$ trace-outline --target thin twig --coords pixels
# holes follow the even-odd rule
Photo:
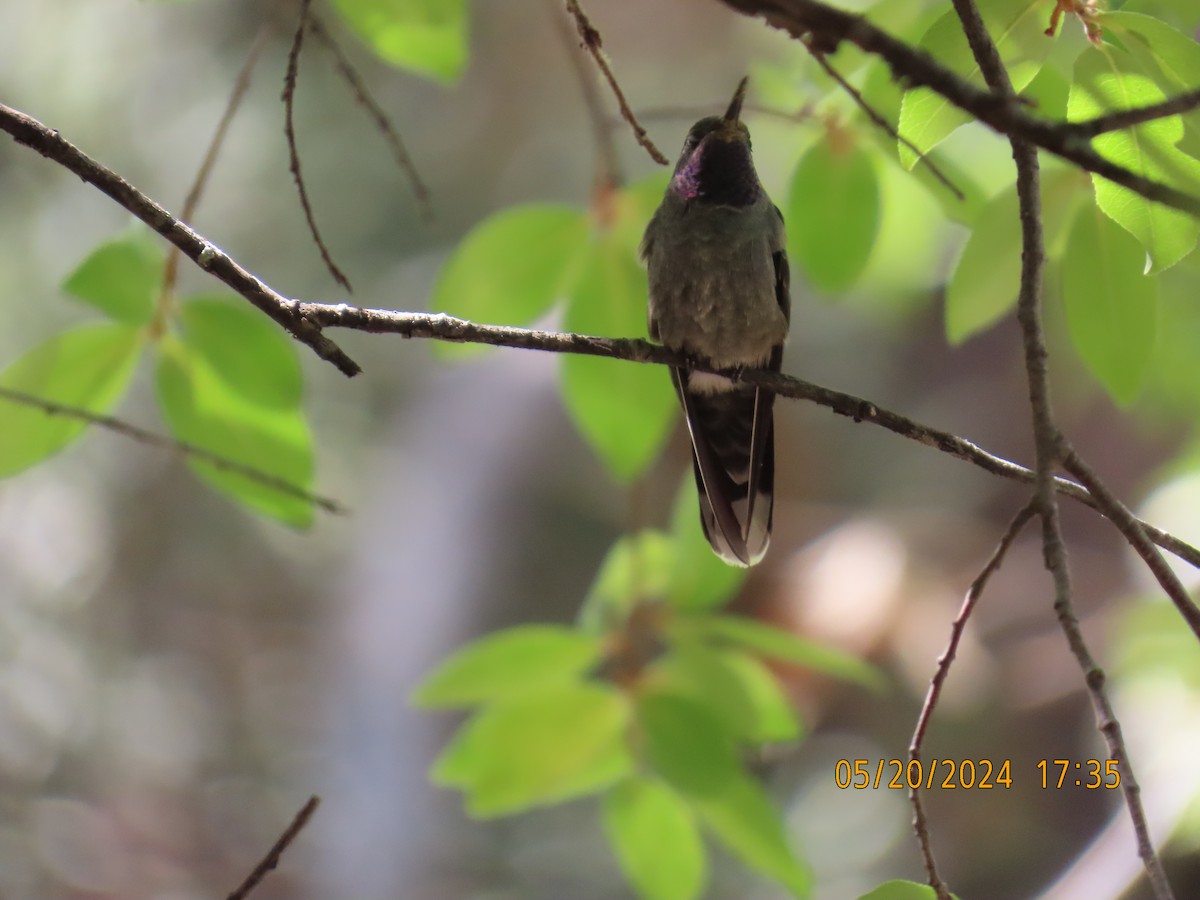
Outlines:
[[[272,473],[253,467],[190,443],[160,435],[112,416],[95,414],[89,411],[6,387],[0,385],[0,399],[38,409],[49,415],[79,420],[129,438],[144,445],[178,452],[189,458],[209,464],[219,469],[239,475],[284,494],[303,500],[333,514],[344,514],[348,511],[336,501],[313,493]]]
[[[1062,464],[1089,492],[1106,518],[1115,525],[1148,568],[1194,633],[1200,639],[1200,611],[1185,587],[1155,547],[1139,521],[1074,449],[1068,447]]]
[[[893,139],[900,142],[917,156],[919,162],[924,164],[935,178],[954,194],[959,201],[965,201],[965,195],[934,161],[932,157],[918,149],[913,143],[903,136],[877,111],[865,100],[860,91],[848,82],[832,65],[824,54],[811,46],[806,42],[809,52],[819,65],[855,102],[868,117],[873,122]]]
[[[1031,499],[1021,509],[1011,521],[990,558],[971,584],[961,607],[952,624],[950,638],[945,649],[939,658],[922,706],[909,747],[909,759],[919,762],[925,735],[969,618],[993,574],[998,570],[1011,546],[1020,532],[1037,511],[1037,502]],[[918,787],[910,789],[909,795],[914,811],[913,825],[920,845],[930,884],[940,896],[949,892],[939,875],[934,857],[925,813]]]
[[[1109,132],[1128,128],[1172,115],[1184,113],[1200,106],[1200,88],[1149,105],[1112,112],[1089,119],[1070,123],[1071,130],[1083,137],[1092,137]]]
[[[1138,174],[1103,157],[1090,144],[1086,135],[1076,130],[1071,123],[1050,120],[1029,113],[1016,95],[1003,96],[979,87],[937,62],[933,57],[885,33],[863,17],[814,0],[720,0],[727,6],[746,15],[763,17],[770,25],[784,30],[800,41],[811,40],[815,48],[831,55],[844,40],[884,60],[897,78],[910,88],[927,87],[1001,134],[1016,136],[1156,202],[1200,217],[1200,197]]]
[[[654,144],[643,127],[638,122],[628,104],[602,51],[602,40],[599,31],[593,27],[577,0],[566,0],[566,8],[573,18],[583,46],[591,55],[607,81],[617,101],[622,116],[632,129],[637,141],[648,153],[654,161],[662,165],[669,165],[669,161]]]
[[[199,169],[185,199],[179,218],[180,222],[189,223],[193,218],[233,119],[249,87],[253,71],[272,31],[269,23],[264,23],[259,29],[243,64],[238,74],[224,110],[206,151]],[[171,301],[177,279],[180,249],[173,244],[168,251],[164,269],[163,283],[156,312],[155,332],[163,329],[163,318]]]
[[[598,171],[597,188],[620,186],[623,180],[617,152],[595,81],[578,52],[572,32],[558,11],[555,0],[547,0],[553,22],[559,35],[567,49],[567,55],[577,80],[592,127],[596,146]]]
[[[1110,757],[1119,761],[1124,797],[1149,884],[1158,900],[1170,900],[1174,897],[1150,836],[1147,820],[1122,734],[1105,689],[1105,675],[1089,652],[1073,607],[1071,582],[1054,483],[1054,470],[1067,455],[1068,447],[1060,432],[1051,407],[1046,345],[1041,320],[1041,293],[1045,258],[1039,165],[1036,147],[1027,139],[1009,135],[1016,169],[1022,238],[1022,271],[1017,316],[1021,328],[1035,441],[1035,499],[1042,521],[1044,563],[1053,578],[1055,596],[1054,610],[1068,644],[1083,673],[1097,719],[1097,725],[1106,742]],[[1010,99],[1015,97],[1009,76],[973,0],[951,0],[985,81],[996,95]]]
[[[386,140],[400,169],[406,175],[425,222],[433,221],[433,209],[429,192],[392,122],[370,92],[364,80],[315,14],[309,17],[309,29],[325,46],[334,58],[336,67],[350,87],[358,103],[365,108]]]
[[[282,854],[296,838],[315,812],[320,802],[317,796],[313,794],[297,813],[291,822],[265,856],[238,887],[228,896],[227,900],[244,900],[270,872],[278,866]]]
[[[300,0],[300,19],[289,53],[282,100],[285,107],[285,133],[289,156],[289,169],[293,177],[310,232],[325,264],[332,277],[348,292],[353,292],[349,280],[335,263],[319,231],[309,199],[305,182],[302,175],[299,155],[296,143],[294,125],[294,101],[300,53],[310,14],[311,0]]]
[[[359,374],[361,368],[313,323],[302,318],[288,300],[252,274],[217,246],[196,232],[120,176],[92,159],[60,135],[37,120],[0,103],[0,130],[6,131],[17,141],[67,169],[97,188],[180,249],[204,271],[215,276],[270,317],[300,341],[313,349],[319,357],[331,363],[347,376]]]

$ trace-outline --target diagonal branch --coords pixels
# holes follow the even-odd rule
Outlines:
[[[1070,130],[1082,137],[1088,138],[1113,131],[1128,128],[1154,120],[1190,111],[1200,106],[1200,88],[1152,104],[1104,114],[1093,118],[1070,123]]]
[[[885,33],[862,16],[831,7],[816,0],[720,0],[739,13],[762,17],[770,24],[826,53],[833,53],[844,40],[886,61],[893,73],[909,87],[927,87],[998,132],[1024,140],[1156,202],[1200,217],[1200,197],[1145,177],[1108,160],[1091,147],[1086,133],[1076,129],[1071,123],[1050,120],[1030,114],[1016,95],[981,89],[944,66],[925,53]]]
[[[245,900],[256,887],[261,883],[268,873],[277,868],[284,851],[292,844],[314,814],[320,802],[318,796],[312,795],[296,814],[288,826],[263,858],[236,889],[228,895],[227,900]]]
[[[303,500],[334,514],[343,514],[348,511],[336,501],[313,493],[270,472],[262,470],[187,442],[163,436],[112,416],[98,414],[0,385],[0,399],[10,402],[38,409],[48,415],[76,419],[126,437],[138,443],[157,448],[179,452],[185,456],[211,465],[219,469],[236,474],[286,495]]]
[[[120,176],[91,158],[65,139],[56,131],[27,115],[0,103],[0,130],[7,132],[17,141],[69,170],[111,198],[177,247],[203,270],[216,277],[256,306],[299,340],[313,349],[319,357],[333,364],[345,375],[352,376],[361,372],[360,367],[313,323],[300,316],[288,300],[244,268],[225,252],[192,229]]]

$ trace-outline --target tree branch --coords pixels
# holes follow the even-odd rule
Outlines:
[[[344,514],[347,510],[336,501],[313,493],[274,474],[242,463],[187,442],[165,437],[114,417],[94,413],[0,385],[0,399],[10,402],[38,409],[49,415],[79,420],[123,436],[139,443],[161,449],[176,451],[190,458],[207,463],[219,469],[237,474],[284,494],[303,500],[334,514]]]
[[[241,884],[228,896],[227,900],[244,900],[270,872],[278,866],[282,854],[300,833],[316,810],[320,801],[316,795],[310,797],[265,856],[255,867]]]
[[[771,25],[802,41],[809,40],[816,49],[832,54],[844,40],[886,61],[896,77],[910,87],[927,87],[998,132],[1027,141],[1156,202],[1200,217],[1200,198],[1135,173],[1104,158],[1091,147],[1086,129],[1080,130],[1071,123],[1049,120],[1028,113],[1017,96],[981,89],[934,60],[931,56],[883,32],[862,16],[840,10],[815,0],[721,0],[725,5],[745,15],[762,17]],[[1178,112],[1173,109],[1144,117],[1140,121]]]
[[[92,159],[53,130],[33,118],[0,103],[0,130],[7,132],[17,141],[73,172],[111,198],[177,247],[203,270],[216,277],[256,306],[300,341],[313,349],[319,357],[331,363],[347,376],[357,375],[362,369],[315,325],[297,314],[288,300],[245,269],[226,253],[182,222],[123,178]]]

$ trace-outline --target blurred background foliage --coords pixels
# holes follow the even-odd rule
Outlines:
[[[453,364],[440,346],[346,333],[337,338],[367,371],[351,382],[301,351],[302,395],[291,371],[259,392],[292,436],[286,470],[354,510],[296,531],[245,511],[191,477],[183,461],[108,433],[91,433],[51,461],[0,484],[0,894],[4,897],[220,897],[241,879],[310,792],[326,801],[310,828],[256,897],[617,898],[629,892],[602,834],[637,802],[663,804],[652,783],[633,785],[604,809],[589,799],[481,825],[425,776],[457,721],[409,709],[407,695],[456,646],[506,625],[574,621],[614,540],[648,527],[666,528],[689,463],[661,372],[615,363],[492,350]],[[638,4],[594,3],[591,13],[632,105],[669,157],[694,119],[721,109],[742,73],[754,79],[752,127],[759,173],[788,218],[793,262],[793,329],[784,371],[869,398],[1027,464],[1032,457],[1018,336],[1010,315],[1018,239],[1008,144],[896,85],[883,67],[846,48],[833,61],[964,190],[959,202],[862,116],[792,42],[713,3],[649,0]],[[434,199],[430,223],[330,61],[310,46],[301,62],[296,126],[317,218],[360,304],[640,335],[641,310],[599,302],[617,293],[640,306],[641,271],[626,262],[664,175],[613,121],[624,189],[611,209],[597,202],[598,150],[551,1],[391,3],[419,13],[419,41],[381,26],[380,3],[340,0],[318,9],[396,123]],[[772,746],[755,760],[815,878],[814,897],[843,900],[892,877],[922,876],[902,792],[837,790],[836,760],[900,758],[958,602],[1025,492],[948,458],[801,403],[779,406],[779,491],[773,551],[742,586],[733,610],[871,660],[888,674],[883,694],[792,667],[772,668],[803,722],[804,737]],[[244,58],[264,22],[272,35],[195,221],[197,228],[286,295],[342,301],[309,241],[288,174],[279,96],[296,9],[285,2],[16,2],[0,7],[0,99],[40,119],[171,209],[179,209]],[[1022,535],[972,620],[926,746],[926,758],[1013,760],[1013,789],[929,793],[933,838],[951,885],[965,898],[1138,896],[1138,864],[1116,794],[1040,787],[1037,760],[1104,756],[1078,672],[1054,623],[1035,530]],[[1196,232],[1095,215],[1089,179],[1044,160],[1050,254],[1046,314],[1057,410],[1067,433],[1145,518],[1198,542]],[[1177,884],[1200,881],[1195,646],[1111,529],[1087,510],[1063,508],[1084,631],[1114,675],[1113,688],[1151,818]],[[147,307],[135,296],[106,294],[79,264],[128,228],[125,213],[73,177],[9,142],[0,142],[0,367],[70,330],[94,357],[125,350]],[[1006,43],[1042,112],[1085,115],[1113,92],[1144,102],[1196,84],[1196,10],[1190,0],[1114,1],[1106,70],[1072,17],[1052,42],[1015,28]],[[159,366],[130,367],[121,417],[185,437],[199,426],[178,389],[180,373],[216,357],[243,358],[250,382],[287,366],[253,367],[274,341],[248,324],[228,348],[219,339],[246,310],[211,296],[213,282],[184,265],[181,342],[164,342]],[[473,307],[481,269],[500,273],[511,255],[484,240],[496,217],[522,218],[523,237],[563,265],[511,276],[531,286],[521,310]],[[959,53],[942,4],[883,0],[868,7],[873,22],[950,60]],[[717,855],[709,876],[711,897],[777,898],[783,891]],[[1175,119],[1145,166],[1195,148],[1194,124]],[[647,382],[637,410],[605,402],[604,380]],[[1097,280],[1095,262],[1146,260],[1157,274]],[[1054,5],[997,1],[985,13],[1036,8],[1041,29]],[[312,513],[261,501],[256,508],[297,525]],[[135,240],[122,254],[151,271]],[[482,245],[483,261],[446,263]],[[1097,291],[1116,304],[1097,317]]]

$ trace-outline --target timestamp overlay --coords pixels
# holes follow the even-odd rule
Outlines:
[[[845,790],[936,790],[1010,790],[1016,787],[1032,785],[1044,790],[1061,790],[1071,788],[1091,790],[1113,790],[1121,786],[1121,776],[1118,761],[1113,759],[1041,759],[1034,762],[1019,764],[1010,759],[956,759],[840,758],[834,763],[834,782],[837,788]]]

